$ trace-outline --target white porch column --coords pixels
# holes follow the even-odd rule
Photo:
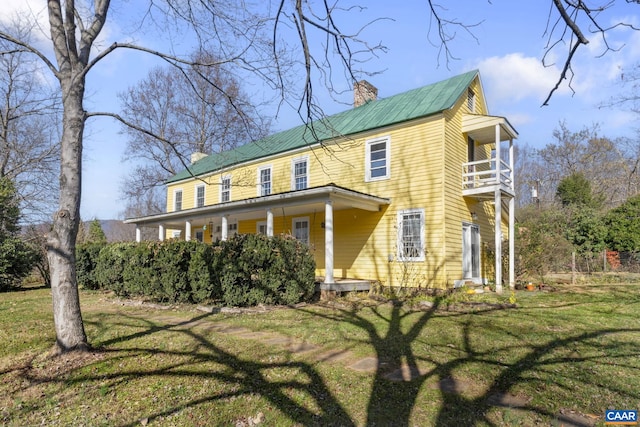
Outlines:
[[[333,218],[333,210],[332,201],[328,200],[325,204],[325,278],[324,283],[329,284],[334,283],[334,240],[333,225],[334,227]]]
[[[159,227],[158,235],[159,241],[164,241],[166,233],[165,232],[165,228],[163,224],[160,224]]]
[[[141,242],[141,231],[140,227],[136,224],[136,242]]]
[[[190,241],[191,239],[191,221],[189,220],[188,219],[185,223],[185,241]]]
[[[515,233],[514,229],[515,219],[515,199],[513,196],[509,201],[509,229],[508,233],[509,241],[509,287],[513,290],[515,286]]]
[[[496,293],[502,293],[502,234],[501,225],[502,217],[501,191],[497,187],[494,193],[495,209],[495,279]]]
[[[226,215],[222,215],[221,234],[221,239],[222,241],[226,241],[228,237],[228,219]]]
[[[501,155],[500,132],[500,126],[499,124],[495,126],[495,163],[496,183],[500,184],[501,180]]]
[[[496,293],[502,293],[502,231],[501,227],[502,217],[501,190],[499,184],[495,189],[494,195],[495,211],[495,279]],[[501,180],[501,161],[500,126],[498,123],[495,127],[495,141],[496,183],[500,184]]]
[[[510,187],[512,191],[515,189],[514,170],[514,152],[513,139],[509,139],[509,160],[510,176],[510,180],[511,182]]]
[[[509,201],[509,279],[509,286],[512,291],[515,287],[515,197],[511,197]],[[515,191],[514,157],[513,139],[509,139],[509,156],[510,178],[511,182],[510,187],[512,191]]]
[[[266,233],[268,237],[273,237],[274,230],[273,229],[273,213],[271,209],[267,209],[267,226]]]

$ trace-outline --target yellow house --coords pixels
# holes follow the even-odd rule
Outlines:
[[[471,282],[482,284],[494,279],[498,291],[502,290],[502,246],[509,249],[508,284],[514,284],[513,255],[514,194],[513,141],[518,135],[505,117],[489,116],[478,70],[384,99],[377,99],[377,90],[366,81],[357,82],[354,89],[354,108],[313,123],[293,128],[220,154],[195,156],[191,167],[167,180],[167,213],[125,220],[136,225],[140,241],[140,227],[159,227],[159,238],[197,239],[206,242],[224,239],[234,233],[290,234],[306,242],[314,253],[321,288],[330,290],[353,289],[359,282],[351,280],[377,281],[386,286],[452,287]]]

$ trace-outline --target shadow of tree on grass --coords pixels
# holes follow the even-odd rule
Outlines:
[[[125,364],[134,368],[93,371],[90,363],[79,366],[71,375],[62,377],[53,371],[48,377],[35,377],[27,366],[18,373],[29,383],[48,382],[69,386],[108,383],[110,388],[146,377],[181,380],[214,380],[222,386],[180,400],[160,408],[141,407],[139,418],[124,417],[119,425],[135,426],[143,419],[147,422],[165,419],[184,410],[213,402],[258,395],[283,414],[293,424],[307,425],[374,426],[405,426],[431,422],[434,426],[475,425],[505,425],[497,419],[494,409],[513,406],[546,422],[558,416],[557,409],[531,399],[522,399],[514,405],[504,397],[514,396],[521,385],[567,388],[568,373],[551,371],[559,365],[581,368],[583,363],[600,364],[601,355],[609,355],[607,363],[616,363],[618,369],[640,374],[640,366],[633,363],[640,355],[640,349],[633,345],[625,346],[622,334],[640,334],[640,328],[598,328],[545,339],[530,339],[497,323],[493,330],[510,338],[492,346],[478,344],[478,320],[491,315],[501,308],[488,308],[464,313],[444,311],[440,299],[425,311],[415,311],[399,305],[385,305],[356,309],[297,309],[300,315],[328,328],[333,324],[348,324],[363,334],[357,338],[344,336],[344,345],[349,346],[350,339],[371,345],[377,362],[373,370],[370,389],[361,400],[366,406],[359,416],[344,402],[334,383],[324,378],[315,364],[300,358],[288,357],[279,351],[275,361],[250,353],[234,354],[220,341],[222,330],[207,328],[215,323],[208,313],[180,321],[168,317],[127,315],[120,313],[94,313],[86,322],[97,336],[107,336],[109,329],[121,327],[132,332],[97,341],[101,347],[98,352],[114,366]],[[640,391],[622,388],[585,376],[571,379],[586,387],[602,390],[607,388],[631,402],[640,400]],[[480,388],[468,393],[458,388],[464,385],[464,373],[472,365],[487,371]],[[434,337],[443,319],[456,325],[459,336],[451,336],[448,343]],[[172,348],[163,344],[166,334],[177,334],[190,343],[188,348]],[[163,356],[163,366],[136,368],[135,360],[159,356]],[[431,413],[423,416],[418,413],[425,399],[432,399]],[[46,404],[42,398],[31,410],[42,410]],[[272,374],[284,369],[289,373],[281,377]],[[578,348],[579,354],[566,354],[571,348]],[[619,341],[609,341],[619,336]],[[430,351],[420,350],[426,346]]]

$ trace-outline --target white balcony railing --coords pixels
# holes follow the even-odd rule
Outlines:
[[[478,161],[463,163],[462,168],[462,186],[463,190],[474,190],[474,192],[480,191],[484,189],[488,191],[495,189],[496,184],[513,191],[513,174],[509,164],[502,160],[500,162],[500,168],[496,171],[496,163],[495,159],[487,159]]]

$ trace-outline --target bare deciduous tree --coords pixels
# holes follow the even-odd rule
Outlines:
[[[135,211],[138,216],[163,212],[165,207],[164,181],[181,170],[190,162],[189,156],[193,153],[218,153],[267,135],[270,129],[269,121],[261,118],[251,100],[243,91],[238,80],[221,65],[216,67],[193,67],[183,70],[173,68],[154,68],[145,79],[119,96],[123,107],[122,117],[126,122],[135,124],[137,128],[144,128],[160,138],[139,131],[129,126],[124,126],[124,132],[128,137],[125,159],[136,163],[134,169],[122,182],[121,191],[128,204],[127,209]],[[216,62],[210,55],[201,54],[194,58],[196,63]]]
[[[19,199],[23,218],[32,223],[47,220],[55,208],[57,192],[57,175],[59,150],[59,130],[57,125],[60,111],[60,100],[56,91],[47,85],[43,78],[41,66],[30,54],[17,50],[6,40],[0,39],[0,58],[0,177],[7,177],[14,182]],[[30,29],[24,22],[16,21],[9,25],[12,30],[26,40],[30,40]]]
[[[523,207],[529,200],[527,187],[536,186],[539,198],[546,204],[553,203],[558,185],[562,179],[572,174],[580,173],[589,180],[595,197],[604,201],[604,207],[610,208],[618,205],[637,193],[640,183],[640,174],[638,170],[638,145],[626,139],[614,140],[601,136],[597,124],[577,131],[572,131],[564,123],[560,123],[553,135],[555,141],[538,150],[525,149],[517,155],[518,181],[522,187],[519,193],[521,198],[519,205]]]
[[[334,88],[333,78],[346,77],[350,87],[358,71],[359,61],[369,56],[381,47],[367,45],[360,37],[360,32],[344,33],[337,25],[343,12],[349,14],[354,11],[342,10],[334,3],[312,4],[301,0],[254,3],[249,10],[248,3],[211,0],[149,1],[141,25],[160,24],[163,34],[175,29],[192,34],[199,51],[215,53],[217,61],[200,63],[174,52],[164,52],[127,42],[114,42],[100,51],[97,41],[105,26],[112,5],[110,0],[97,0],[88,3],[71,0],[48,0],[46,8],[50,30],[51,46],[55,60],[20,34],[8,30],[0,31],[0,37],[9,43],[11,52],[23,52],[35,55],[54,75],[59,85],[63,105],[61,146],[59,207],[54,216],[53,228],[47,238],[57,349],[62,352],[89,347],[82,320],[75,268],[75,246],[80,217],[79,213],[81,193],[83,139],[87,118],[101,116],[115,117],[123,123],[148,134],[154,133],[138,126],[111,112],[87,112],[84,106],[87,76],[91,70],[117,50],[133,50],[153,55],[180,69],[187,70],[191,67],[198,69],[225,64],[239,75],[248,74],[261,80],[279,93],[282,100],[291,99],[290,94],[298,94],[300,115],[310,120],[319,114],[314,104],[313,85],[322,75],[330,90]],[[287,68],[295,65],[291,58],[297,58],[302,67],[302,85],[296,85]],[[319,37],[325,40],[317,44]]]
[[[640,30],[629,17],[627,21],[615,21],[619,17],[606,14],[616,5],[627,5],[632,8],[640,4],[639,0],[603,0],[588,2],[577,0],[549,0],[548,4],[549,10],[547,23],[545,31],[546,41],[545,51],[542,61],[544,66],[554,65],[551,61],[552,57],[559,56],[561,70],[555,85],[549,92],[542,105],[547,105],[554,93],[564,81],[568,80],[568,85],[572,90],[572,82],[574,75],[572,64],[575,55],[580,47],[589,44],[589,40],[585,34],[593,34],[599,36],[602,42],[603,48],[599,55],[603,56],[608,52],[620,49],[609,43],[609,34],[618,28],[625,27],[635,30]],[[451,60],[456,59],[450,43],[455,39],[457,31],[461,30],[476,38],[473,32],[474,28],[481,23],[481,16],[475,22],[464,22],[454,17],[455,11],[455,5],[451,10],[437,0],[428,0],[431,13],[431,24],[429,30],[429,35],[436,34],[436,45],[440,45],[439,61],[443,55],[447,63]],[[628,16],[635,16],[638,9],[631,9]]]

